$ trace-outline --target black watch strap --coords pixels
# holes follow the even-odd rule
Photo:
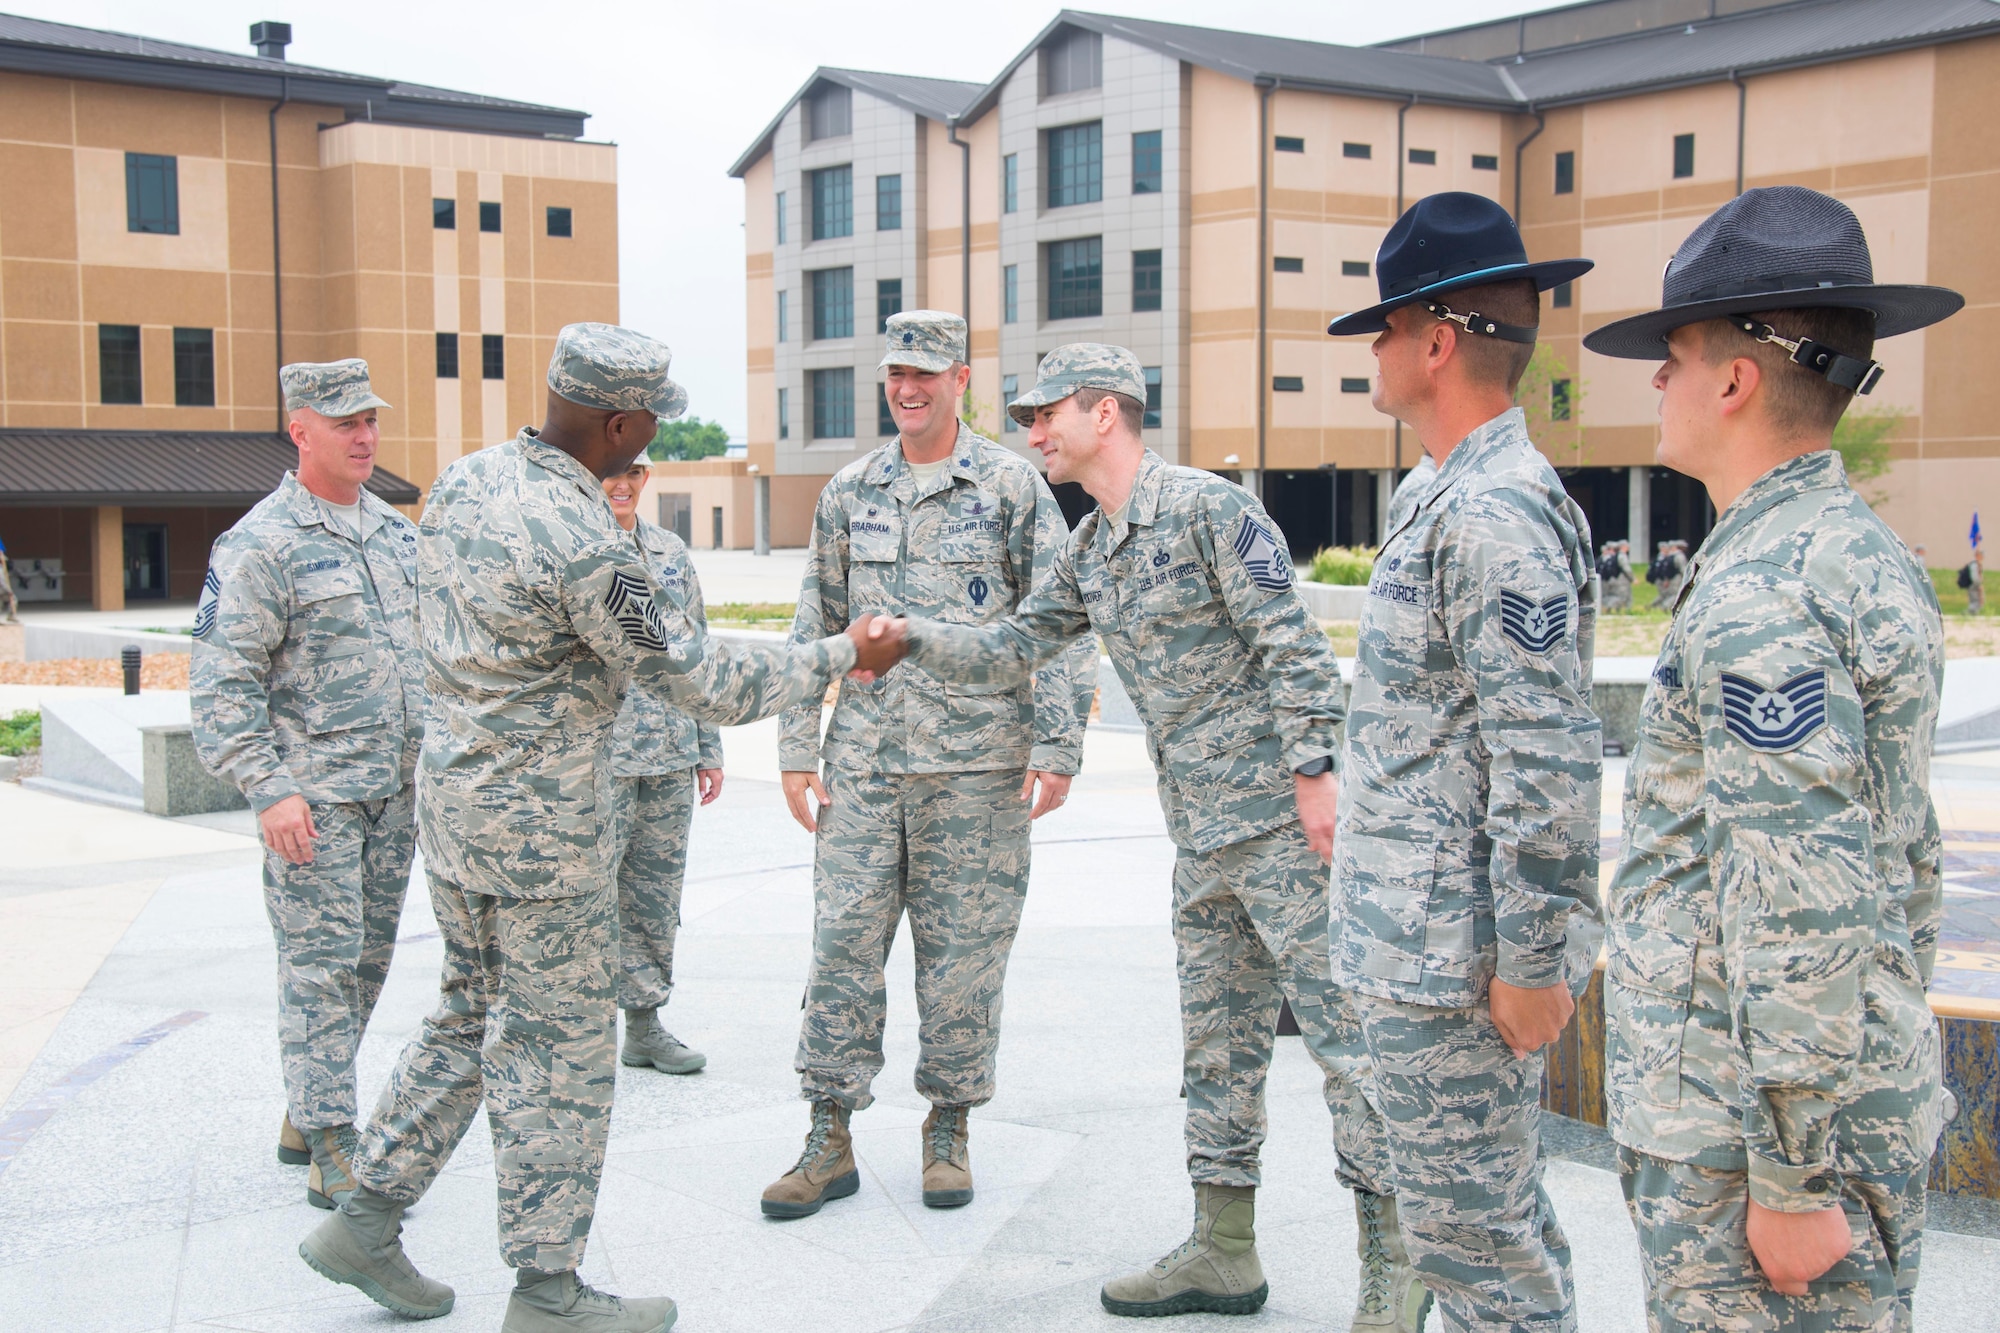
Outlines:
[[[1333,767],[1333,757],[1324,755],[1297,766],[1293,771],[1295,775],[1303,777],[1317,777],[1329,773]]]

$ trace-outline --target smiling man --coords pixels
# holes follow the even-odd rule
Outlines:
[[[1028,881],[1030,820],[1060,806],[1076,773],[1094,684],[1094,655],[1081,645],[1034,679],[994,688],[961,689],[908,662],[871,681],[845,680],[823,743],[818,700],[784,715],[779,746],[784,790],[794,818],[816,836],[814,954],[796,1063],[812,1118],[802,1157],[762,1198],[767,1217],[800,1218],[859,1188],[848,1117],[872,1103],[871,1082],[883,1067],[884,963],[900,917],[907,910],[915,954],[920,1033],[915,1088],[933,1107],[922,1133],[923,1198],[930,1207],[959,1207],[972,1199],[967,1112],[994,1096],[1003,980]],[[944,311],[909,311],[889,317],[881,368],[898,438],[841,470],[821,493],[792,639],[807,643],[864,615],[918,614],[966,625],[987,624],[1011,612],[1052,564],[1068,529],[1047,484],[1027,460],[970,430],[958,417],[969,379],[965,320]]]
[[[413,775],[424,715],[423,669],[415,622],[415,525],[363,487],[374,469],[380,407],[363,360],[290,364],[280,371],[298,469],[215,542],[197,613],[191,665],[191,704],[197,750],[209,769],[237,786],[256,813],[266,849],[262,881],[278,952],[281,1062],[288,1106],[277,1153],[281,1162],[310,1165],[307,1200],[330,1209],[354,1187],[350,1164],[356,1115],[355,1053],[390,965],[414,849]]]

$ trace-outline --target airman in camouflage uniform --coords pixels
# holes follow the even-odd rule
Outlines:
[[[1720,516],[1691,567],[1649,685],[1624,794],[1624,852],[1609,894],[1607,1096],[1627,1201],[1641,1240],[1652,1328],[1661,1333],[1809,1328],[1908,1332],[1917,1277],[1928,1171],[1941,1123],[1940,1037],[1926,999],[1941,924],[1941,844],[1927,780],[1945,662],[1939,606],[1927,571],[1849,484],[1830,436],[1856,385],[1873,387],[1872,339],[1936,323],[1962,303],[1944,289],[1875,285],[1863,231],[1844,204],[1797,186],[1748,191],[1697,227],[1666,270],[1663,309],[1609,325],[1586,342],[1604,355],[1667,360],[1653,382],[1665,393],[1660,461],[1705,482]],[[1757,292],[1725,300],[1696,299],[1724,267],[1759,275]],[[1723,418],[1721,385],[1742,405]]]
[[[957,1207],[971,1200],[967,1113],[994,1095],[1003,980],[1028,885],[1030,819],[1059,803],[1077,769],[1095,676],[1089,646],[1081,644],[1029,681],[979,688],[948,682],[908,661],[872,682],[844,681],[823,744],[819,702],[786,713],[779,756],[795,816],[816,832],[814,955],[795,1065],[814,1116],[805,1156],[763,1196],[766,1215],[797,1218],[850,1191],[846,1117],[872,1103],[871,1082],[881,1068],[886,1002],[882,969],[901,914],[909,912],[920,1026],[915,1089],[934,1106],[922,1135],[925,1203]],[[1059,506],[1036,468],[957,419],[968,361],[965,320],[943,311],[909,311],[888,318],[882,367],[899,438],[842,469],[821,492],[792,636],[804,643],[863,614],[916,614],[967,625],[989,624],[1010,612],[1052,565],[1068,533]],[[804,797],[823,763],[826,777],[816,822],[804,810]],[[1026,798],[1037,785],[1043,798],[1031,812]]]
[[[1403,525],[1429,495],[1436,483],[1438,468],[1436,462],[1426,452],[1397,485],[1393,493],[1383,528],[1384,537],[1400,529]]]
[[[429,1189],[484,1101],[494,1140],[502,1256],[517,1271],[506,1333],[578,1328],[654,1333],[674,1317],[671,1300],[623,1302],[592,1291],[577,1280],[601,1176],[613,1089],[617,890],[605,825],[617,799],[609,754],[622,693],[634,677],[656,684],[678,708],[717,725],[745,722],[815,698],[857,659],[852,637],[778,649],[721,643],[702,633],[656,585],[633,540],[615,524],[599,478],[623,470],[653,437],[657,419],[685,410],[685,393],[667,377],[669,351],[657,341],[611,325],[579,324],[561,330],[550,369],[547,425],[455,461],[434,483],[420,530],[418,563],[433,719],[417,766],[420,839],[445,954],[439,1006],[401,1056],[365,1129],[354,1165],[360,1188],[300,1249],[310,1265],[406,1315],[449,1311],[453,1292],[412,1270],[397,1239],[402,1210]]]
[[[303,435],[300,469],[216,540],[198,606],[191,662],[191,708],[197,750],[207,768],[237,787],[260,818],[267,839],[262,882],[278,953],[280,1050],[288,1110],[279,1145],[280,1161],[310,1164],[308,1202],[328,1209],[352,1187],[349,1161],[357,1103],[354,1064],[357,1048],[390,966],[414,849],[413,771],[423,732],[424,692],[416,623],[416,528],[408,519],[359,485],[371,469],[375,410],[388,405],[373,393],[365,361],[283,366],[281,380],[295,438]],[[363,464],[349,459],[355,437],[371,442]]]
[[[1324,949],[1329,917],[1324,851],[1301,822],[1301,791],[1331,799],[1339,760],[1341,711],[1338,665],[1329,641],[1293,587],[1293,570],[1282,535],[1248,492],[1205,471],[1169,465],[1142,446],[1138,429],[1145,382],[1136,358],[1124,348],[1079,343],[1055,349],[1041,363],[1036,386],[1007,408],[1048,458],[1052,477],[1082,480],[1100,502],[1057,555],[1050,573],[1012,615],[982,628],[927,619],[910,623],[911,660],[947,680],[990,688],[1013,683],[1078,641],[1100,636],[1145,725],[1176,860],[1172,891],[1185,1051],[1187,1164],[1198,1194],[1194,1237],[1151,1267],[1107,1284],[1101,1299],[1114,1314],[1251,1313],[1269,1294],[1254,1247],[1254,1198],[1266,1125],[1263,1097],[1279,1006],[1288,999],[1311,1054],[1323,1070],[1343,1183],[1356,1191],[1362,1215],[1363,1296],[1356,1327],[1407,1328],[1426,1298],[1399,1258],[1381,1120],[1371,1101],[1365,1050],[1348,997],[1330,982]],[[1318,837],[1331,838],[1331,808]]]

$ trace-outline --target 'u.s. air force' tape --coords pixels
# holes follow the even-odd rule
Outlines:
[[[1233,546],[1254,584],[1268,591],[1284,591],[1292,586],[1292,565],[1286,549],[1247,511],[1243,516]]]
[[[1775,687],[1767,687],[1752,678],[1727,672],[1720,673],[1724,722],[1728,731],[1753,749],[1769,753],[1793,750],[1825,725],[1827,714],[1827,683],[1824,668],[1804,672]]]
[[[211,567],[205,574],[193,627],[193,638],[204,639],[215,629],[219,607],[219,580]]]
[[[622,571],[614,571],[606,600],[607,607],[629,640],[639,647],[654,651],[665,651],[668,647],[664,628],[649,585],[644,581]]]
[[[1568,599],[1565,593],[1538,602],[1528,596],[1503,588],[1499,595],[1503,633],[1528,652],[1541,656],[1562,640],[1568,628]]]

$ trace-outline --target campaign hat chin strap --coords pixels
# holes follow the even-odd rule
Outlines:
[[[1879,381],[1884,369],[1880,363],[1870,359],[1854,358],[1809,338],[1789,339],[1777,333],[1770,325],[1743,315],[1731,315],[1729,321],[1756,341],[1779,346],[1787,351],[1792,362],[1810,372],[1822,376],[1830,383],[1860,395],[1869,394]]]
[[[1476,312],[1459,313],[1440,301],[1426,300],[1419,303],[1421,307],[1438,319],[1457,323],[1471,333],[1523,344],[1533,344],[1537,341],[1538,326],[1522,326],[1505,323]]]

